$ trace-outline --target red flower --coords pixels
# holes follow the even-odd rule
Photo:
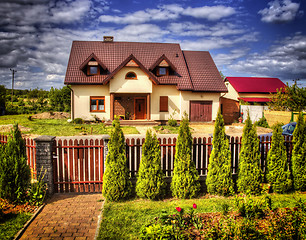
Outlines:
[[[176,207],[176,210],[179,212],[181,212],[182,209],[180,207]]]
[[[193,207],[195,209],[197,209],[197,206],[194,202]]]

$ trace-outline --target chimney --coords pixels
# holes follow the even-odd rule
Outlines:
[[[112,36],[104,36],[103,39],[104,42],[113,42],[114,37]]]

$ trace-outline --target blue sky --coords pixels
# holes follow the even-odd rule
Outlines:
[[[163,42],[180,43],[182,50],[197,50],[210,52],[219,70],[226,76],[254,76],[277,77],[286,82],[290,82],[294,79],[300,79],[299,84],[306,88],[306,0],[279,0],[267,1],[245,0],[216,0],[198,1],[184,0],[180,1],[164,0],[148,1],[132,0],[0,0],[0,83],[11,89],[11,73],[10,68],[16,69],[15,88],[22,89],[39,88],[48,89],[52,86],[58,88],[62,88],[72,40],[102,40],[104,36],[114,36],[114,41]]]

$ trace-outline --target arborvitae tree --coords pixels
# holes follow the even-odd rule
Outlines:
[[[213,149],[210,156],[209,160],[208,171],[206,182],[207,188],[208,193],[227,196],[228,195],[232,195],[234,192],[234,184],[232,178],[231,157],[231,153],[229,147],[229,141],[225,133],[224,119],[219,109],[215,123],[213,139]]]
[[[13,129],[11,137],[8,137],[8,141],[6,145],[2,146],[0,150],[0,197],[7,199],[11,201],[22,201],[26,195],[26,192],[29,185],[31,176],[30,173],[30,169],[27,163],[26,149],[24,140],[22,138],[21,133],[19,129],[17,123]]]
[[[284,193],[291,189],[292,185],[292,181],[290,177],[290,171],[288,170],[287,159],[287,154],[286,149],[284,143],[284,138],[282,135],[282,129],[280,123],[274,127],[273,132],[272,139],[271,148],[268,153],[267,158],[267,174],[266,174],[268,182],[270,183],[274,192],[279,193]]]
[[[151,130],[147,130],[146,137],[144,144],[142,146],[142,156],[138,173],[136,187],[136,192],[139,197],[144,198],[148,198],[153,200],[162,198],[164,196],[166,184],[164,180],[164,175],[161,168],[161,161],[160,146],[158,141],[156,135],[152,136]]]
[[[260,194],[262,189],[261,187],[262,179],[262,172],[259,165],[260,159],[259,144],[259,140],[256,131],[256,127],[252,123],[248,114],[243,131],[241,147],[239,162],[239,167],[238,178],[237,183],[238,191],[247,194]]]
[[[198,193],[200,189],[199,176],[194,163],[191,158],[192,138],[190,130],[189,125],[188,115],[185,113],[183,118],[180,124],[178,138],[176,145],[176,150],[173,175],[171,185],[171,189],[173,197],[182,198],[190,198],[195,197]]]
[[[292,162],[292,168],[293,180],[294,188],[295,190],[304,191],[306,190],[306,128],[304,118],[302,114],[303,113],[300,113],[298,119],[297,125],[293,133],[293,141]]]
[[[104,197],[108,200],[115,201],[119,201],[125,199],[129,197],[131,193],[131,182],[129,178],[129,171],[127,167],[127,161],[125,151],[125,139],[122,130],[121,130],[119,121],[114,121],[115,125],[113,131],[111,132],[110,139],[108,145],[109,151],[106,160],[105,172],[103,176],[103,190],[102,192]]]

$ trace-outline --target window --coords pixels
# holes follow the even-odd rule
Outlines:
[[[133,79],[137,80],[137,75],[133,72],[128,72],[125,77],[125,79]]]
[[[93,112],[105,112],[105,97],[90,97],[90,111]]]
[[[159,67],[157,71],[157,75],[162,76],[163,75],[167,75],[168,71],[168,69],[164,67]]]
[[[100,74],[100,70],[98,66],[88,66],[87,71],[87,75],[96,75]]]
[[[168,96],[160,96],[160,112],[168,112]]]

